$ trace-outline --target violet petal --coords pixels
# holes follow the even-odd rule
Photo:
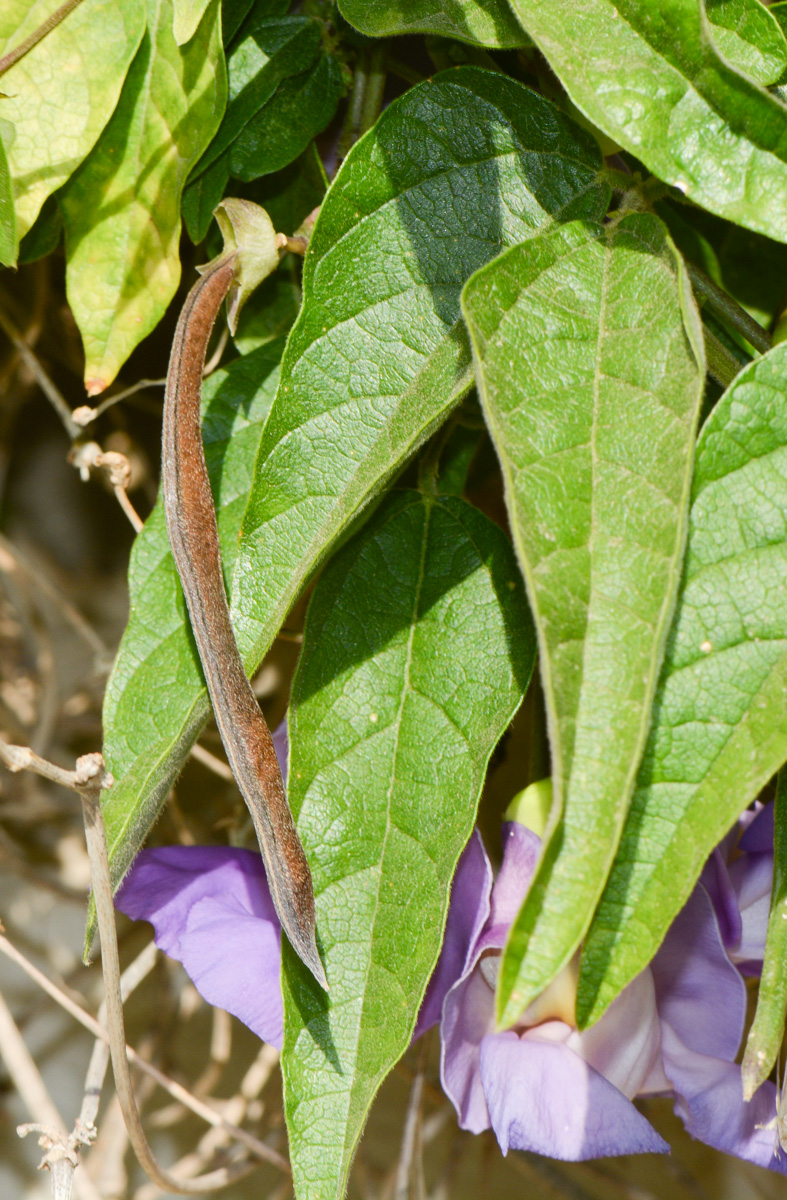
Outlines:
[[[684,1045],[672,1029],[665,1027],[662,1031],[666,1070],[676,1092],[675,1110],[682,1118],[690,1134],[708,1145],[762,1166],[787,1174],[787,1157],[775,1153],[776,1136],[774,1129],[756,1128],[770,1122],[775,1115],[776,1089],[772,1083],[762,1084],[749,1103],[743,1102],[740,1065],[700,1054]]]
[[[480,1044],[480,1070],[491,1121],[504,1155],[511,1148],[525,1150],[568,1161],[580,1161],[595,1157],[648,1152],[668,1153],[669,1147],[639,1111],[624,1095],[563,1043],[538,1039],[532,1032],[522,1039],[512,1032],[488,1035]]]
[[[441,1027],[441,1078],[443,1089],[455,1107],[460,1127],[477,1134],[490,1127],[490,1121],[479,1071],[481,1042],[494,1028],[494,993],[479,969],[474,969],[454,986],[445,997]]]
[[[467,969],[469,956],[489,914],[492,871],[479,831],[475,829],[459,860],[453,879],[442,950],[427,988],[413,1036],[417,1038],[440,1020],[444,999],[448,991]]]
[[[736,1055],[743,1032],[746,1010],[746,987],[743,979],[727,957],[710,897],[703,885],[698,885],[672,924],[663,944],[651,964],[659,1014],[662,1021],[674,1029],[682,1041],[698,1053],[732,1061]],[[671,1078],[664,1049],[666,1075]]]
[[[242,904],[231,898],[215,899],[208,896],[193,905],[188,916],[187,930],[181,935],[180,944],[183,965],[201,996],[210,1004],[224,1009],[238,1018],[262,1040],[280,1049],[283,1041],[283,1006],[280,985],[281,948],[281,930],[278,924],[251,915]]]

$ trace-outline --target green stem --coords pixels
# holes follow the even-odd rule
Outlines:
[[[725,389],[731,384],[741,370],[741,364],[707,326],[703,324],[708,373]]]
[[[763,354],[770,350],[772,343],[769,335],[740,305],[699,268],[688,261],[686,265],[697,298],[715,317],[741,334],[755,350]]]
[[[368,131],[374,124],[381,111],[386,78],[386,65],[385,42],[375,46],[371,53],[368,73],[362,107],[360,126],[360,135]]]
[[[40,42],[77,7],[81,0],[67,0],[64,4],[47,18],[43,23],[18,46],[0,59],[0,77],[7,72]]]
[[[338,160],[340,164],[358,138],[361,129],[368,76],[368,56],[364,54],[360,57],[354,73],[353,85],[338,145]]]

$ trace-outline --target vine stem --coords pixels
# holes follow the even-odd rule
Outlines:
[[[238,251],[223,254],[206,267],[185,301],[173,341],[165,397],[162,458],[162,476],[167,524],[173,556],[178,570],[219,732],[233,773],[251,815],[264,863],[273,902],[283,929],[298,955],[324,989],[328,987],[315,939],[315,907],[311,873],[290,812],[271,735],[247,677],[236,642],[224,585],[217,523],[202,442],[200,408],[203,365],[208,341],[220,307],[240,273]]]
[[[31,51],[37,45],[80,4],[82,0],[65,0],[61,7],[53,13],[32,33],[17,46],[0,59],[0,76],[6,73]]]

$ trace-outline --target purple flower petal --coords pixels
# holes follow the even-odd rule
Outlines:
[[[595,1157],[647,1152],[668,1153],[669,1147],[636,1108],[623,1094],[563,1043],[544,1039],[531,1030],[523,1039],[511,1032],[486,1036],[480,1047],[480,1070],[491,1121],[504,1155],[511,1146],[571,1162]]]
[[[701,881],[708,892],[714,907],[725,947],[729,947],[739,942],[742,930],[742,922],[737,895],[730,879],[726,858],[718,847],[712,853],[706,863],[701,876]]]
[[[145,919],[153,924],[157,946],[180,961],[179,940],[187,925],[188,915],[193,904],[205,896],[237,902],[251,915],[278,924],[261,858],[254,852],[226,847],[173,846],[143,850],[138,856],[115,899],[116,907],[133,919]]]
[[[172,957],[182,962],[202,997],[236,1015],[264,1040],[280,1047],[282,1039],[282,1003],[280,987],[280,927],[269,892],[262,861],[257,853],[224,847],[175,846],[141,851],[116,898],[117,907],[133,919],[145,919],[153,923],[156,944]]]
[[[738,847],[741,851],[749,853],[773,853],[774,847],[774,818],[775,812],[773,804],[767,804],[757,811],[749,810],[744,813],[740,823],[745,824],[745,828],[739,840]]]
[[[776,1089],[772,1083],[763,1084],[749,1103],[743,1102],[740,1065],[697,1053],[684,1044],[673,1030],[667,1027],[663,1030],[663,1042],[668,1063],[668,1073],[676,1093],[675,1108],[692,1136],[716,1148],[787,1175],[787,1156],[775,1154],[776,1139],[774,1129],[758,1129],[757,1125],[767,1125],[775,1115]]]
[[[180,945],[183,965],[200,994],[208,1003],[224,1009],[237,1017],[264,1041],[281,1048],[283,1037],[283,1006],[280,986],[281,932],[279,925],[250,914],[244,906],[232,898],[216,899],[207,897],[195,903],[189,913],[186,933],[181,934]]]
[[[640,1093],[659,1062],[661,1046],[661,1028],[656,1006],[655,989],[651,972],[646,969],[631,982],[615,1000],[596,1024],[581,1032],[572,1030],[565,1044],[630,1100]]]
[[[743,979],[727,957],[710,897],[703,885],[698,885],[673,923],[661,948],[651,964],[659,1013],[663,1025],[671,1026],[683,1043],[699,1054],[732,1061],[737,1053],[743,1031],[746,1009],[746,987]],[[662,1046],[667,1077],[673,1079],[667,1055]]]
[[[437,964],[429,982],[413,1036],[414,1040],[439,1021],[445,995],[467,968],[469,955],[489,915],[492,870],[479,832],[475,829],[458,862],[452,885],[443,946]]]
[[[741,926],[738,939],[727,948],[732,960],[745,970],[743,964],[750,965],[746,973],[759,974],[763,960],[768,923],[773,876],[773,853],[744,853],[729,866],[730,883],[736,895],[741,915]]]
[[[455,1107],[461,1128],[480,1133],[491,1126],[480,1073],[480,1049],[482,1041],[494,1029],[494,993],[480,970],[472,970],[448,992],[445,998],[441,1026],[441,1078],[443,1089]]]
[[[288,773],[288,759],[289,749],[287,716],[286,716],[272,733],[272,739],[277,758],[282,776],[283,782],[286,788]]]
[[[505,932],[500,945],[504,944],[507,931],[520,909],[535,871],[541,848],[541,839],[528,828],[517,822],[505,822],[502,827],[503,845],[503,861],[492,891],[490,916],[487,925],[487,931],[503,927]]]

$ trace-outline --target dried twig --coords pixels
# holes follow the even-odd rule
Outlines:
[[[74,446],[69,456],[69,461],[79,470],[81,478],[86,482],[92,469],[105,469],[117,500],[136,532],[141,530],[143,522],[128,498],[127,491],[131,478],[131,470],[127,457],[118,451],[104,451],[98,443],[91,441]]]
[[[0,308],[0,327],[15,347],[18,353],[35,377],[40,387],[60,418],[72,442],[80,434],[80,427],[74,419],[71,409],[64,397],[46,372],[38,359],[14,324]]]
[[[90,424],[111,407],[123,401],[140,391],[155,387],[165,387],[166,379],[162,379],[142,379],[135,384],[123,390],[108,397],[95,407],[84,405],[73,410],[72,415],[73,420],[82,428]]]

